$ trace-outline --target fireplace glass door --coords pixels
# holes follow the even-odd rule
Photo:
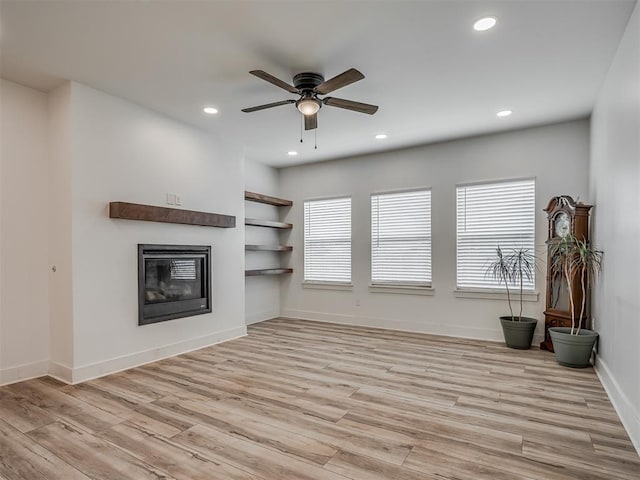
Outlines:
[[[177,318],[211,312],[209,262],[210,264],[210,246],[139,245],[139,294],[140,309],[139,325]]]

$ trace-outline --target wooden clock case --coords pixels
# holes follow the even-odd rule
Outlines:
[[[545,210],[548,221],[546,286],[545,324],[544,341],[539,345],[542,350],[553,351],[553,346],[549,334],[549,327],[571,327],[571,314],[566,283],[562,276],[552,271],[552,260],[550,256],[551,247],[563,239],[556,234],[555,223],[560,213],[565,212],[570,222],[569,234],[580,240],[589,240],[589,216],[592,206],[574,202],[572,197],[565,195],[553,197]],[[580,314],[580,306],[582,302],[582,293],[579,278],[574,278],[570,287],[574,301],[574,312],[576,320]],[[590,328],[590,318],[589,297],[586,301],[587,308],[582,320],[582,328]]]

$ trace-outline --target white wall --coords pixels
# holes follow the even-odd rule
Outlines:
[[[283,280],[281,307],[284,316],[495,340],[503,339],[497,317],[508,313],[507,302],[500,300],[458,298],[454,297],[456,264],[455,186],[459,183],[529,177],[536,177],[536,244],[543,253],[546,236],[546,216],[542,210],[553,195],[568,194],[585,199],[587,185],[589,126],[586,120],[577,121],[492,135],[459,140],[409,149],[283,169],[280,175],[281,194],[295,202],[286,220],[294,224],[292,264],[294,273],[290,279]],[[370,273],[370,193],[414,187],[432,187],[433,296],[380,293],[369,293]],[[351,194],[353,223],[352,272],[354,286],[352,292],[303,288],[303,223],[302,208],[304,199]],[[526,303],[524,314],[543,320],[545,279],[542,271],[536,277],[536,287],[540,293],[538,301]],[[540,340],[543,322],[539,322],[536,341]]]
[[[4,80],[0,80],[0,158],[1,162],[0,185],[0,287],[0,385],[46,373],[48,367],[49,349],[48,283],[47,220],[48,190],[47,97],[41,92]]]
[[[282,276],[251,276],[245,278],[245,311],[246,323],[251,324],[280,316],[280,283]],[[244,176],[245,190],[258,193],[279,197],[278,170],[257,162],[245,160]],[[272,268],[280,266],[281,259],[285,261],[290,254],[264,251],[247,251],[245,257],[245,269],[253,269]],[[265,245],[275,245],[280,243],[280,232],[276,229],[252,226],[245,226],[245,240],[247,244]],[[279,220],[282,208],[254,202],[245,202],[245,217],[272,220]]]
[[[244,324],[244,181],[241,149],[204,132],[125,101],[69,81],[47,95],[3,80],[1,84],[2,143],[0,195],[1,221],[0,385],[49,373],[65,381],[75,382],[242,335],[247,331]],[[199,244],[212,245],[212,278],[213,313],[137,327],[137,243]],[[108,219],[108,202],[117,200],[164,206],[167,191],[182,194],[182,208],[237,216],[237,228],[225,229]]]
[[[72,271],[72,162],[73,155],[72,138],[71,82],[67,82],[48,94],[49,173],[48,231],[49,237],[49,294],[50,338],[50,360],[49,373],[61,379],[70,379],[73,367],[73,304]]]
[[[590,194],[595,204],[593,231],[593,243],[604,251],[603,272],[595,291],[593,314],[600,337],[597,371],[636,447],[640,453],[640,285],[638,277],[640,270],[640,254],[637,249],[640,241],[640,8],[637,4],[598,97],[591,121],[591,133]]]
[[[241,150],[225,145],[212,135],[117,98],[73,82],[72,88],[73,150],[73,191],[72,208],[74,355],[73,381],[78,381],[244,334],[244,278],[243,179]],[[139,243],[211,245],[213,312],[144,326],[137,326],[137,247]],[[182,194],[181,208],[236,216],[237,228],[228,229],[108,219],[109,201],[123,201],[160,206],[165,205],[167,191]]]

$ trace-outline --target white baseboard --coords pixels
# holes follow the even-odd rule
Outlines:
[[[73,370],[71,367],[51,361],[49,361],[48,376],[67,384],[72,384]]]
[[[6,385],[39,377],[46,375],[49,369],[49,360],[43,360],[41,361],[35,362],[7,368],[0,370],[0,386]]]
[[[496,319],[496,328],[481,328],[431,323],[422,321],[417,321],[390,319],[341,314],[337,314],[291,309],[285,309],[281,315],[285,317],[357,326],[369,327],[428,334],[489,341],[504,342],[503,334],[498,319]],[[543,339],[542,334],[535,334],[532,345],[537,346]]]
[[[51,361],[43,361],[0,370],[0,386],[27,380],[47,375],[68,384],[75,384],[173,356],[185,353],[246,335],[246,326],[241,326],[205,336],[184,341],[95,363],[74,368]]]
[[[595,371],[621,421],[627,432],[637,452],[640,456],[640,412],[637,411],[629,399],[620,387],[611,371],[601,357],[596,357]]]
[[[71,383],[75,384],[114,373],[156,361],[173,356],[199,349],[246,335],[246,326],[240,326],[205,336],[184,341],[119,357],[74,368],[73,370]]]
[[[279,310],[266,310],[258,312],[247,314],[245,320],[245,324],[249,325],[260,322],[281,316]]]

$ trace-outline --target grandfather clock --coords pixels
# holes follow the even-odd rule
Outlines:
[[[569,234],[580,240],[589,240],[589,213],[592,206],[581,203],[577,203],[569,196],[564,195],[553,197],[545,210],[548,220],[547,259],[546,293],[545,324],[545,333],[544,340],[540,345],[541,350],[553,351],[553,346],[548,331],[549,327],[571,327],[571,313],[568,288],[571,288],[574,300],[574,311],[576,320],[580,314],[580,307],[582,300],[582,295],[579,278],[575,278],[569,287],[566,281],[559,273],[554,273],[552,268],[551,253],[552,247]],[[582,319],[583,328],[589,328],[589,317],[590,311],[588,307],[586,314]],[[589,299],[587,299],[587,307],[589,304]]]

